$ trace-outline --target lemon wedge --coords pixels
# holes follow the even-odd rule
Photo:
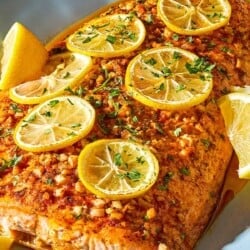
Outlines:
[[[67,40],[67,48],[72,51],[82,53],[90,56],[103,57],[114,57],[123,55],[132,51],[136,49],[141,45],[145,38],[146,32],[143,22],[135,16],[131,14],[117,14],[113,15],[110,15],[97,18],[87,23],[81,28],[71,35]]]
[[[214,66],[206,61],[204,58],[200,58],[191,52],[181,49],[173,47],[161,47],[144,51],[131,60],[126,71],[125,83],[127,90],[132,97],[144,104],[153,108],[173,110],[187,108],[198,104],[205,100],[211,92],[213,84],[211,71]]]
[[[14,239],[8,236],[2,235],[0,235],[0,242],[1,250],[9,250],[11,247],[14,241]]]
[[[250,86],[247,85],[242,87],[236,86],[231,86],[230,91],[233,92],[237,92],[241,93],[250,94]]]
[[[231,93],[224,96],[219,99],[218,103],[225,122],[227,133],[237,156],[239,160],[239,167],[238,172],[239,178],[250,179],[250,132],[249,134],[250,128],[250,95],[243,93]]]
[[[71,88],[75,85],[80,82],[86,73],[90,70],[92,65],[92,61],[90,57],[78,53],[74,53],[66,52],[67,53],[58,54],[51,57],[47,63],[44,70],[48,75],[44,75],[40,78],[36,80],[26,82],[18,85],[10,89],[9,93],[12,100],[18,103],[25,104],[36,104],[57,96],[62,95],[67,88]],[[55,69],[54,70],[50,73],[51,69]]]
[[[37,106],[20,121],[17,125],[14,132],[14,140],[19,147],[25,150],[35,152],[42,152],[60,149],[73,144],[88,134],[91,130],[94,124],[95,118],[95,110],[88,102],[81,98],[76,96],[60,96],[46,101]]]
[[[104,139],[102,140],[98,140],[85,146],[83,150],[81,151],[78,162],[78,174],[80,179],[87,189],[97,195],[97,196],[111,199],[118,200],[136,197],[144,193],[151,188],[157,179],[159,168],[158,162],[156,158],[147,147],[130,141],[119,139]]]
[[[177,33],[187,35],[199,35],[210,32],[223,26],[227,24],[230,18],[231,14],[231,7],[230,3],[226,0],[202,0],[198,1],[180,0],[159,0],[157,7],[158,13],[160,17],[169,29]]]
[[[1,59],[0,86],[0,90],[5,90],[16,85],[26,81],[34,79],[40,76],[42,72],[42,69],[48,57],[48,54],[44,46],[35,35],[20,23],[16,22],[11,27],[3,41],[3,54]]]

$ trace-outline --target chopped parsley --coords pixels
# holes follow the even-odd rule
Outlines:
[[[55,107],[59,102],[59,100],[53,100],[51,101],[47,104],[51,107]]]
[[[71,137],[78,135],[73,131],[67,134],[69,136],[73,136]]]
[[[144,61],[146,64],[147,64],[152,66],[156,64],[158,62],[153,58],[151,58]]]
[[[71,128],[77,128],[81,127],[81,123],[76,123],[72,125]]]
[[[117,38],[115,36],[109,35],[106,37],[106,41],[112,44],[114,44],[116,42]]]
[[[164,77],[167,77],[171,75],[172,73],[171,69],[165,66],[165,67],[162,68],[161,71]]]
[[[179,85],[175,87],[176,92],[178,92],[186,89],[186,86],[183,84],[177,84]]]
[[[165,85],[166,84],[162,83],[157,87],[155,88],[155,92],[158,93],[165,90]]]
[[[177,60],[181,58],[182,57],[180,52],[176,51],[174,51],[173,55],[173,59]]]
[[[208,49],[211,49],[215,47],[216,45],[217,44],[212,41],[209,41],[207,45]]]
[[[174,41],[178,41],[179,39],[179,35],[178,34],[174,34],[173,33],[172,38]]]
[[[45,112],[41,114],[47,117],[52,117],[52,112],[50,111],[45,111]]]
[[[160,76],[160,74],[156,72],[152,72],[154,71],[151,72],[154,77],[159,78]]]
[[[191,74],[195,74],[201,72],[206,72],[211,73],[211,72],[216,65],[214,64],[210,64],[205,58],[201,57],[200,57],[196,59],[191,63],[186,63],[186,68],[189,72]]]
[[[98,34],[94,34],[96,35],[86,37],[82,42],[83,43],[88,43],[92,41],[92,40],[98,36]]]
[[[47,88],[44,88],[42,94],[44,94],[49,90]]]
[[[207,150],[212,144],[211,141],[208,139],[204,139],[204,138],[200,140]]]
[[[156,122],[155,127],[158,133],[163,134],[164,134],[164,131],[161,125],[162,124],[157,123]]]
[[[192,36],[188,36],[186,39],[187,42],[192,43],[193,43],[193,39],[194,40]]]
[[[221,51],[227,53],[231,53],[233,51],[231,49],[225,46],[221,48]]]
[[[135,169],[131,170],[132,171],[126,173],[126,177],[131,180],[134,181],[139,181],[142,176],[142,175],[138,170]]]
[[[123,156],[119,153],[116,153],[114,156],[114,161],[115,165],[119,167],[124,163],[122,157]]]
[[[25,120],[22,121],[26,123],[30,123],[34,121],[35,121],[36,117],[36,114],[34,114],[30,116],[29,119]]]
[[[210,14],[205,15],[209,18],[225,18],[225,16],[221,13],[215,12],[211,14]]]
[[[74,104],[70,99],[71,98],[67,98],[67,100],[71,105],[75,105]]]
[[[22,112],[22,109],[20,108],[19,107],[16,103],[10,103],[10,108],[15,112],[13,113],[17,113],[20,112],[18,113]]]
[[[189,176],[190,175],[190,171],[188,167],[182,167],[179,171],[182,175]]]
[[[70,72],[65,72],[65,74],[63,76],[64,79],[66,79],[70,77]]]
[[[47,180],[46,178],[45,184],[50,185],[52,185],[54,182],[52,178],[48,178]]]
[[[127,35],[130,40],[135,41],[136,41],[137,37],[135,33],[133,32],[128,32],[128,35]]]
[[[20,156],[14,155],[13,158],[12,158],[9,160],[2,159],[2,162],[0,166],[0,171],[3,171],[10,168],[14,167],[14,166],[18,165],[18,163],[22,160],[22,156]]]
[[[107,86],[111,79],[108,75],[106,79],[106,80],[99,86],[93,89],[93,93],[96,93],[102,90],[107,88]]]
[[[228,79],[231,77],[229,76],[228,73],[227,69],[222,66],[219,65],[216,67],[219,73],[224,76]]]
[[[143,174],[138,171],[139,170],[133,169],[132,170],[125,173],[118,174],[118,177],[122,179],[126,178],[134,182],[138,181],[142,178]]]
[[[86,90],[81,86],[79,87],[75,90],[73,90],[69,87],[65,88],[64,91],[66,91],[73,95],[75,95],[81,97],[86,93]]]
[[[0,128],[0,138],[4,138],[8,136],[12,135],[12,130],[11,129],[7,129],[5,130],[4,128]]]
[[[150,24],[153,23],[154,20],[152,15],[151,14],[147,14],[145,18],[146,23]]]
[[[120,89],[118,88],[111,88],[109,91],[109,97],[111,97],[112,98],[120,95]]]
[[[137,116],[133,116],[132,119],[133,122],[136,123],[138,122],[138,117]]]
[[[121,127],[125,129],[134,136],[136,136],[138,132],[136,131],[137,130],[128,125],[125,125]]]
[[[96,108],[100,108],[102,105],[103,104],[102,100],[97,99],[93,96],[89,96],[88,99],[89,102]]]
[[[110,25],[110,22],[108,22],[106,23],[97,25],[93,25],[91,26],[93,30],[94,30],[106,27]]]
[[[162,182],[162,183],[158,188],[158,189],[163,191],[168,190],[168,185],[174,174],[173,172],[167,172],[164,176]]]
[[[109,134],[110,132],[110,128],[108,127],[107,126],[105,122],[106,115],[102,113],[103,114],[98,114],[97,118],[97,122],[102,132],[102,133],[106,134]]]
[[[144,164],[145,162],[145,158],[142,156],[138,156],[140,157],[136,157],[136,162],[140,164]]]

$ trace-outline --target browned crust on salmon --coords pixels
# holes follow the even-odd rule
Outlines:
[[[219,197],[224,177],[232,152],[232,147],[227,137],[222,116],[216,103],[216,99],[227,92],[232,85],[242,86],[250,82],[249,77],[250,5],[244,0],[231,0],[232,9],[232,17],[228,25],[207,35],[194,37],[176,36],[166,28],[156,14],[156,0],[136,1],[121,1],[103,12],[102,16],[114,13],[135,13],[145,24],[147,32],[146,40],[138,50],[123,57],[108,59],[96,58],[92,69],[82,81],[81,85],[84,89],[83,97],[95,107],[97,116],[94,128],[86,138],[65,149],[46,153],[32,153],[21,150],[14,143],[12,133],[15,126],[32,106],[17,104],[10,100],[6,92],[1,92],[0,117],[1,126],[0,135],[0,157],[1,161],[0,182],[0,221],[2,231],[11,233],[20,242],[38,249],[180,249],[192,249],[208,224]],[[214,86],[212,93],[205,102],[190,109],[178,111],[154,110],[139,103],[127,95],[123,84],[126,67],[131,58],[139,52],[148,48],[159,47],[170,43],[174,46],[189,50],[217,65],[213,70]],[[76,169],[79,152],[87,143],[100,138],[115,138],[132,139],[141,143],[147,143],[160,162],[160,172],[156,184],[143,196],[129,200],[115,201],[99,198],[87,191],[79,180]],[[114,108],[109,101],[109,89],[97,93],[92,91],[104,82],[108,71],[110,80],[110,88],[119,88],[120,95],[113,98],[119,105],[119,110],[116,114]],[[62,36],[54,41],[54,46],[49,45],[51,55],[65,50],[65,42]],[[182,129],[180,137],[173,134],[177,127]],[[138,122],[133,122],[134,115],[138,118]]]

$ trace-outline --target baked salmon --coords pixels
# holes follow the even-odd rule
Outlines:
[[[80,87],[84,90],[82,97],[90,102],[95,108],[97,117],[93,129],[85,138],[74,144],[63,149],[41,153],[28,152],[19,148],[13,140],[13,129],[29,110],[31,105],[17,104],[10,99],[7,92],[0,92],[0,229],[3,234],[11,235],[17,242],[35,249],[75,250],[86,249],[137,249],[148,250],[157,249],[186,250],[193,249],[209,222],[218,201],[226,172],[233,150],[226,133],[223,119],[215,100],[229,91],[231,86],[243,86],[250,83],[250,4],[243,0],[230,0],[232,15],[228,24],[208,34],[197,36],[177,35],[170,31],[157,15],[156,6],[157,0],[138,1],[134,0],[124,0],[108,6],[96,15],[109,15],[117,13],[133,13],[144,22],[147,34],[144,42],[136,51],[124,56],[113,58],[94,58],[91,71],[82,79]],[[175,111],[153,109],[140,103],[129,96],[124,89],[124,78],[127,65],[136,54],[143,50],[163,46],[167,44],[187,50],[207,59],[215,65],[213,72],[214,86],[211,94],[204,102],[188,109]],[[98,197],[85,189],[76,172],[78,156],[83,147],[94,140],[104,138],[118,138],[135,140],[148,145],[159,161],[160,169],[157,181],[151,189],[137,198],[122,200],[112,200]],[[65,38],[80,26],[78,22],[54,39],[47,47],[51,55],[66,51]],[[113,97],[120,109],[116,112],[110,102],[107,88],[97,92],[92,91],[105,81],[108,71],[110,88],[119,89],[120,94]],[[181,128],[181,134],[175,135],[176,128]],[[132,116],[137,118],[137,122],[133,121]],[[87,20],[82,19],[81,25]]]

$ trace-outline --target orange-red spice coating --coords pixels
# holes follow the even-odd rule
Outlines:
[[[1,93],[0,117],[0,221],[7,217],[11,229],[33,235],[30,239],[33,245],[40,246],[55,247],[52,249],[84,249],[92,244],[96,245],[96,249],[101,246],[116,246],[120,249],[169,249],[192,249],[205,228],[216,204],[226,169],[232,150],[225,131],[223,120],[216,102],[217,98],[228,92],[232,85],[242,86],[250,82],[249,68],[250,22],[250,4],[243,0],[231,0],[232,16],[228,25],[207,35],[192,37],[177,35],[166,28],[156,14],[156,0],[136,1],[128,0],[110,9],[103,15],[115,13],[134,13],[145,23],[147,34],[146,40],[138,50],[126,56],[112,59],[96,58],[92,69],[82,81],[82,98],[86,99],[95,107],[97,115],[95,126],[88,136],[72,146],[55,152],[43,153],[31,153],[20,150],[13,142],[12,133],[16,124],[29,110],[30,106],[13,103],[5,92]],[[150,48],[162,46],[168,44],[189,50],[217,65],[213,71],[214,87],[211,96],[203,103],[190,109],[178,111],[169,111],[155,110],[145,106],[132,99],[126,92],[124,85],[124,77],[127,65],[132,57],[140,51]],[[87,143],[100,138],[118,138],[131,139],[148,145],[159,161],[160,173],[157,181],[152,189],[142,196],[131,200],[113,201],[99,198],[87,191],[79,181],[76,170],[78,154]],[[21,157],[13,167],[4,169],[6,163],[17,157]],[[65,49],[63,40],[60,45],[49,53],[53,54]],[[13,222],[12,215],[18,211],[19,223]],[[109,78],[107,86],[101,85]],[[17,238],[23,238],[16,231]],[[74,91],[80,90],[78,86]]]

